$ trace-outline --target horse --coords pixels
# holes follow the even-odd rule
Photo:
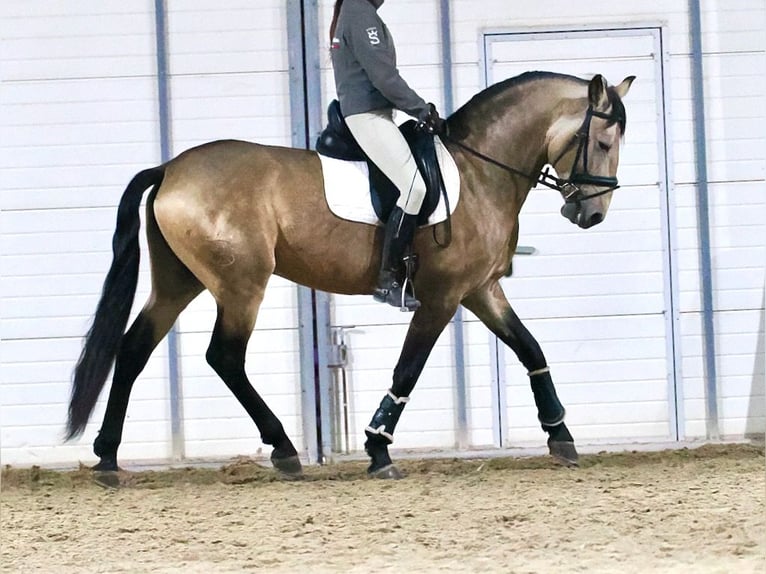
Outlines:
[[[151,355],[185,307],[205,289],[212,294],[218,311],[205,359],[253,419],[264,443],[273,447],[270,458],[275,470],[287,477],[301,476],[302,468],[298,453],[279,420],[249,382],[245,369],[245,352],[270,275],[274,274],[310,288],[338,294],[372,294],[380,262],[383,227],[343,220],[331,213],[324,197],[320,159],[315,151],[223,139],[186,150],[164,164],[141,171],[133,177],[120,199],[113,241],[113,258],[79,359],[74,369],[65,440],[81,435],[113,366],[113,376],[103,423],[92,446],[99,461],[93,471],[117,471],[117,459],[131,388]],[[518,215],[530,190],[538,181],[561,192],[564,202],[560,213],[583,230],[603,222],[616,187],[620,144],[627,124],[623,100],[635,78],[631,75],[613,87],[599,74],[589,80],[548,72],[528,72],[484,89],[447,118],[442,138],[460,173],[460,199],[451,217],[451,240],[448,245],[434,241],[423,227],[412,242],[420,263],[413,281],[423,305],[412,316],[390,386],[365,431],[370,477],[401,478],[388,452],[396,426],[435,343],[461,304],[514,352],[528,371],[539,420],[552,456],[563,464],[577,465],[578,455],[542,349],[509,304],[498,282],[509,269],[519,236]],[[129,329],[125,331],[135,297],[139,266],[140,202],[148,189],[145,220],[151,277],[151,293]]]

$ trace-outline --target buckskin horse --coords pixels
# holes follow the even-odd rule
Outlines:
[[[256,423],[264,443],[272,446],[271,461],[279,472],[297,477],[303,472],[298,454],[278,419],[249,382],[245,369],[245,352],[270,275],[275,274],[314,289],[343,294],[372,294],[380,261],[382,227],[343,220],[331,213],[325,199],[320,161],[317,152],[238,141],[214,141],[189,150],[162,165],[139,172],[131,181],[120,199],[113,242],[113,258],[94,317],[74,372],[66,439],[81,435],[113,365],[114,373],[103,423],[94,443],[98,471],[115,471],[131,387],[153,352],[184,308],[206,288],[216,300],[217,316],[205,358]],[[501,340],[512,349],[528,371],[538,416],[552,456],[565,464],[576,464],[578,456],[542,350],[509,304],[498,282],[508,269],[518,241],[518,215],[531,188],[539,181],[560,191],[565,202],[560,213],[584,230],[603,221],[617,182],[619,149],[626,122],[623,100],[635,77],[631,76],[611,87],[600,74],[588,80],[546,72],[529,72],[484,89],[448,118],[444,141],[460,174],[460,200],[451,218],[451,245],[438,245],[422,227],[415,236],[414,249],[419,255],[419,268],[413,280],[423,304],[412,317],[391,384],[366,430],[371,477],[400,478],[388,452],[397,422],[436,341],[461,304],[473,313]],[[151,295],[131,326],[125,331],[135,295],[139,266],[139,206],[149,187],[145,222],[151,265]]]

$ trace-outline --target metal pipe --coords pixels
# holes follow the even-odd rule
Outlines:
[[[302,406],[304,441],[310,462],[324,462],[332,451],[330,373],[327,363],[330,333],[329,328],[329,300],[327,295],[298,285]],[[318,0],[287,0],[287,22],[292,143],[294,147],[310,149],[321,127],[321,87],[319,61]]]
[[[330,294],[320,291],[314,291],[315,341],[317,352],[318,365],[317,374],[317,381],[319,408],[320,457],[319,461],[323,464],[332,462],[333,450],[332,421],[332,372],[329,363],[331,344]]]
[[[313,150],[317,138],[323,127],[324,117],[322,106],[322,86],[320,60],[321,43],[319,29],[319,11],[318,0],[303,0],[304,6],[304,42],[305,48],[304,61],[306,100],[307,131],[308,139],[307,147]]]
[[[695,138],[695,160],[697,175],[697,210],[700,272],[701,277],[704,354],[706,381],[706,425],[708,439],[719,439],[718,388],[715,341],[711,248],[710,241],[709,198],[707,163],[707,142],[705,120],[704,82],[701,13],[699,0],[689,0],[689,19],[691,54],[691,72],[693,108],[694,113],[693,123]]]
[[[318,461],[322,463],[330,461],[333,449],[331,400],[332,394],[332,373],[328,363],[331,341],[331,324],[330,295],[320,291],[314,291],[314,322],[317,363],[316,383],[319,404],[318,427],[319,434]],[[323,119],[322,114],[320,57],[319,11],[318,0],[302,0],[303,36],[303,63],[306,149],[313,149],[317,138],[322,128]]]
[[[167,50],[167,25],[165,0],[155,0],[155,21],[158,98],[160,129],[160,144],[161,158],[163,162],[170,159],[171,148],[170,125],[170,109]]]
[[[330,295],[320,291],[314,291],[313,303],[315,338],[317,361],[316,385],[318,394],[319,413],[318,428],[319,435],[318,454],[318,461],[323,463],[331,461],[333,440],[332,433],[332,409],[331,405],[332,389],[332,373],[328,363],[331,344],[331,316]],[[319,5],[317,0],[302,0],[303,36],[303,63],[306,148],[313,149],[317,138],[322,128],[323,116],[321,93],[322,87],[320,63]]]
[[[158,110],[160,133],[160,155],[162,163],[167,161],[171,158],[170,99],[167,48],[167,9],[165,0],[155,0],[155,22],[158,100]],[[174,459],[181,460],[184,456],[183,417],[182,398],[180,380],[178,333],[175,323],[168,334],[168,359],[170,398],[172,449]]]
[[[304,444],[309,462],[314,463],[319,461],[321,454],[317,414],[316,364],[317,360],[315,345],[314,309],[313,292],[308,287],[297,286],[299,335],[301,403]],[[291,142],[293,147],[304,148],[308,146],[304,71],[303,4],[302,0],[288,0],[286,4],[291,131],[292,137]]]
[[[167,48],[167,9],[165,0],[155,0],[155,25],[158,101],[158,115],[160,131],[160,156],[163,163],[171,158],[170,99]],[[168,353],[168,367],[170,402],[172,453],[173,460],[182,460],[185,456],[185,444],[183,426],[183,405],[180,375],[179,354],[179,337],[177,324],[174,324],[167,335]]]
[[[466,376],[463,308],[459,307],[452,320],[453,340],[453,354],[455,366],[455,381],[456,387],[455,396],[456,448],[461,449],[469,447],[467,405],[467,389]],[[453,88],[452,34],[450,0],[440,0],[440,23],[441,45],[443,90],[443,115],[448,116],[454,111]]]
[[[452,51],[452,34],[451,19],[450,0],[440,0],[440,10],[441,22],[440,22],[443,81],[443,108],[445,115],[449,115],[454,111],[453,92],[453,83],[452,74],[453,70]]]
[[[308,144],[307,135],[306,100],[305,94],[304,65],[303,10],[303,0],[288,0],[286,4],[286,15],[288,50],[290,113],[292,143],[294,147],[306,148]]]

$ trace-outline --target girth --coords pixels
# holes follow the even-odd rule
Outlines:
[[[369,167],[370,191],[372,205],[376,214],[381,221],[387,221],[401,193],[387,176],[367,157],[352,135],[341,112],[338,100],[333,100],[327,109],[328,125],[319,136],[316,143],[316,151],[321,154],[338,159],[350,161],[366,161]],[[400,126],[400,130],[409,145],[427,188],[427,194],[418,216],[418,225],[424,225],[437,206],[444,186],[436,157],[434,136],[418,129],[415,120],[409,120]]]

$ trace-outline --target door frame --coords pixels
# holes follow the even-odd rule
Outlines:
[[[669,438],[678,441],[685,440],[685,421],[683,405],[683,389],[678,265],[675,255],[678,249],[672,170],[673,163],[669,119],[671,105],[669,73],[670,55],[666,39],[670,37],[666,25],[656,22],[624,25],[564,26],[533,28],[490,28],[479,31],[479,84],[482,89],[494,83],[492,72],[492,46],[497,43],[523,40],[568,39],[583,38],[649,36],[653,37],[657,106],[658,112],[657,122],[659,170],[658,186],[663,198],[660,203],[663,252],[663,280],[666,353]],[[489,347],[491,353],[493,434],[497,447],[506,447],[509,426],[507,418],[505,363],[505,347],[491,333]]]

